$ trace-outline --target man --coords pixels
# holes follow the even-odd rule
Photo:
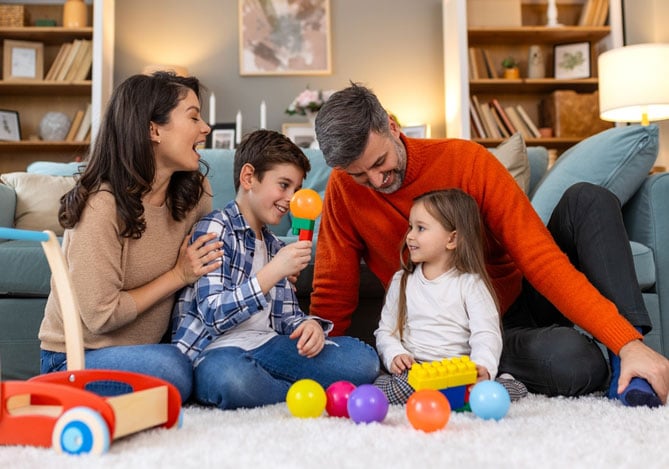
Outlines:
[[[486,229],[486,263],[496,291],[503,316],[504,348],[499,368],[525,383],[530,391],[542,394],[576,396],[603,389],[609,378],[609,368],[595,342],[572,327],[576,323],[608,347],[612,373],[609,396],[629,405],[657,406],[666,402],[669,389],[669,360],[642,344],[641,337],[652,328],[635,275],[617,198],[601,187],[581,183],[566,191],[546,228],[513,178],[491,153],[473,142],[453,139],[431,140],[406,138],[369,89],[355,84],[334,94],[321,109],[316,120],[317,138],[328,165],[334,168],[328,183],[317,247],[311,313],[334,321],[336,334],[345,333],[356,305],[361,257],[386,287],[399,265],[399,246],[407,228],[408,213],[414,198],[430,190],[457,187],[472,195],[478,203]]]

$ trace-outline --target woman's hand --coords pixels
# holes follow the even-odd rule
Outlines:
[[[298,353],[303,356],[310,358],[314,357],[320,353],[324,346],[325,338],[323,330],[320,324],[315,319],[308,319],[301,323],[293,332],[289,337],[292,339],[298,339],[297,345]]]
[[[192,284],[202,276],[211,272],[219,268],[222,263],[221,259],[223,255],[222,249],[223,243],[222,241],[211,242],[217,237],[216,233],[207,233],[197,238],[192,244],[188,245],[190,234],[186,237],[181,245],[177,261],[173,269],[178,276],[183,280],[184,286]]]

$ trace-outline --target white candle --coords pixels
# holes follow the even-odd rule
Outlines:
[[[236,144],[240,144],[241,142],[242,128],[242,115],[240,110],[239,109],[236,115],[236,121],[235,138]]]
[[[266,104],[264,100],[261,102],[260,109],[260,129],[266,129]]]
[[[216,124],[216,116],[215,118],[216,110],[216,101],[215,94],[212,92],[209,99],[209,124],[212,126]]]

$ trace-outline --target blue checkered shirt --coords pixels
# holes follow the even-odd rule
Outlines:
[[[193,361],[215,339],[250,318],[254,314],[264,312],[271,304],[270,325],[278,334],[289,335],[307,318],[319,321],[327,334],[332,328],[332,322],[313,316],[308,316],[300,309],[296,296],[287,279],[283,279],[270,292],[274,297],[263,295],[256,276],[251,274],[256,239],[255,234],[240,212],[236,202],[232,201],[222,210],[216,210],[201,219],[194,227],[191,242],[203,234],[215,232],[219,237],[211,242],[222,241],[224,254],[221,268],[203,276],[193,284],[186,287],[180,292],[172,314],[172,342]],[[285,245],[267,228],[263,226],[263,236],[270,260]]]

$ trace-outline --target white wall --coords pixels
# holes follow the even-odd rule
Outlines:
[[[625,45],[646,43],[669,42],[669,7],[669,0],[624,0],[625,30]],[[660,145],[658,158],[656,164],[669,169],[669,121],[657,122],[660,129]]]
[[[341,89],[351,80],[364,83],[375,91],[384,105],[406,123],[413,121],[431,124],[433,137],[445,136],[444,115],[443,59],[441,16],[441,0],[330,0],[333,74],[326,76],[285,76],[243,77],[239,76],[237,0],[160,0],[117,0],[116,5],[116,37],[114,82],[118,83],[153,62],[184,65],[216,94],[217,122],[233,122],[238,109],[242,110],[245,132],[259,126],[259,102],[266,100],[268,127],[279,131],[283,122],[307,121],[304,117],[290,117],[283,112],[296,95],[308,85],[313,89]],[[205,101],[203,116],[208,120],[208,105]]]

